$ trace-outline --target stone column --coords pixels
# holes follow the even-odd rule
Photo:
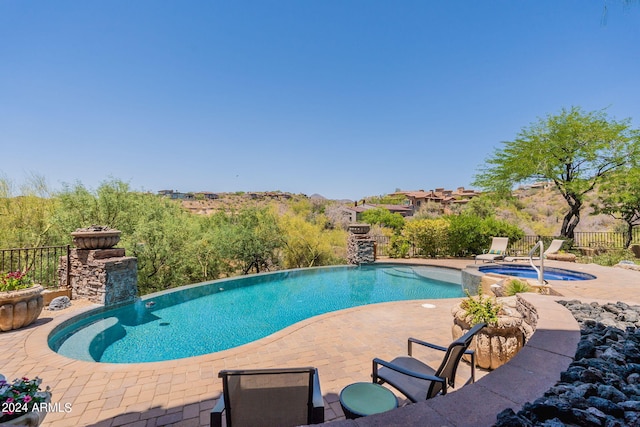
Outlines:
[[[72,249],[70,253],[70,284],[66,284],[66,271],[67,261],[65,256],[60,259],[60,267],[61,285],[72,288],[72,299],[85,298],[95,303],[107,306],[134,301],[137,296],[137,258],[126,256],[124,248],[95,248],[96,245],[87,242],[83,243],[77,238],[78,230],[74,233],[74,242],[79,248]],[[112,239],[108,244],[115,245],[119,239],[119,234],[117,239]],[[104,241],[104,237],[95,237]],[[114,230],[108,230],[112,235]],[[90,231],[95,234],[95,230]]]
[[[370,237],[368,233],[370,229],[369,224],[353,224],[349,226],[349,232],[347,244],[347,263],[356,265],[374,263],[376,258],[375,249],[375,240]]]

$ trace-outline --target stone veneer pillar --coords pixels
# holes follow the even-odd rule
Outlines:
[[[137,295],[137,258],[125,256],[125,250],[120,248],[113,248],[109,249],[72,249],[70,253],[70,262],[71,268],[70,279],[73,299],[80,298],[87,299],[94,303],[101,304],[106,306],[133,301]],[[61,286],[69,286],[66,282],[66,257],[61,257],[60,268]]]
[[[368,233],[370,228],[369,224],[353,224],[349,226],[349,232],[347,244],[347,263],[357,265],[366,264],[375,262],[376,255],[375,240],[371,238]]]

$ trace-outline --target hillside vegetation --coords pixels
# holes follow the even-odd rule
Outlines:
[[[514,191],[514,201],[502,203],[496,210],[497,217],[511,222],[519,227],[528,235],[559,236],[563,217],[568,208],[566,203],[556,188],[551,186],[544,188],[537,188],[521,189]],[[576,228],[576,232],[611,231],[624,231],[624,224],[609,215],[593,215],[593,201],[597,199],[599,193],[596,191],[588,197],[582,212],[580,222]]]
[[[70,233],[76,229],[96,225],[105,225],[122,231],[121,247],[125,248],[128,255],[138,257],[138,281],[141,294],[202,281],[255,272],[346,263],[347,221],[344,210],[351,202],[327,200],[320,196],[311,197],[276,192],[262,193],[221,193],[217,200],[173,200],[153,194],[132,191],[126,183],[116,180],[103,183],[96,191],[89,191],[79,183],[56,194],[49,194],[41,184],[27,190],[23,188],[20,195],[12,194],[8,182],[0,180],[0,248],[54,246],[72,243]],[[389,236],[404,236],[391,242],[399,254],[406,253],[411,243],[420,240],[424,244],[423,256],[466,256],[486,247],[492,235],[508,235],[514,238],[526,234],[552,236],[558,234],[560,221],[565,207],[559,194],[551,188],[520,190],[511,199],[498,201],[483,196],[461,208],[461,212],[471,212],[471,216],[454,216],[441,220],[434,210],[405,219],[373,211],[364,218],[374,224],[373,233]],[[620,227],[618,222],[607,216],[588,216],[591,207],[587,206],[578,230],[591,231],[610,231]],[[444,232],[448,233],[446,242],[436,237]]]

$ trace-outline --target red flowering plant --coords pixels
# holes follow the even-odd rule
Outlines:
[[[31,380],[25,377],[16,379],[11,384],[5,380],[4,376],[0,375],[0,425],[4,422],[14,419],[34,410],[35,407],[40,408],[41,403],[46,402],[51,390],[47,385],[45,391],[41,391],[40,386],[42,380],[37,377]]]
[[[6,273],[0,275],[0,292],[7,291],[11,291],[25,289],[33,286],[33,280],[28,276],[26,271],[15,271]]]

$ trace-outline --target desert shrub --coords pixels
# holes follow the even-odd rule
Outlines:
[[[486,297],[481,294],[476,297],[471,296],[467,290],[467,298],[461,302],[461,306],[465,311],[467,315],[471,317],[472,325],[484,322],[489,325],[493,325],[497,324],[499,314],[502,308],[495,298],[490,297]]]
[[[506,221],[501,220],[491,217],[483,219],[481,227],[482,233],[486,239],[486,245],[491,244],[491,237],[498,236],[503,237],[507,237],[511,240],[517,240],[524,237],[524,232],[518,227]]]
[[[390,238],[388,250],[388,255],[392,258],[404,258],[408,256],[410,251],[411,245],[408,239],[401,235],[395,235]]]
[[[448,217],[449,220],[448,243],[450,254],[454,256],[465,256],[480,253],[486,248],[486,237],[482,233],[482,225],[483,219],[477,215],[467,214],[461,214]]]
[[[282,248],[283,266],[286,268],[300,268],[327,265],[340,263],[339,257],[335,254],[333,237],[337,236],[343,240],[347,239],[343,230],[332,230],[325,228],[321,220],[316,223],[312,223],[297,215],[285,215],[280,218],[279,223],[284,235],[284,247]]]
[[[524,232],[516,226],[506,221],[496,219],[493,217],[482,218],[476,215],[463,213],[461,215],[446,217],[449,222],[448,239],[449,237],[448,245],[450,254],[456,256],[466,256],[472,254],[478,254],[490,246],[492,237],[507,237],[512,241],[518,240],[524,236]]]
[[[362,218],[364,222],[373,225],[381,225],[392,229],[396,232],[398,232],[405,226],[405,219],[398,213],[391,213],[388,209],[382,208],[375,208],[367,210],[362,213]]]
[[[427,257],[433,257],[447,255],[448,251],[447,245],[448,237],[449,221],[444,218],[438,218],[436,219],[424,219],[409,221],[402,232],[405,237],[415,246],[417,254]]]
[[[593,256],[582,256],[577,258],[577,261],[583,263],[593,263],[604,266],[612,266],[617,264],[621,261],[625,260],[632,261],[637,264],[638,264],[632,251],[625,249],[612,249],[600,254]]]
[[[524,281],[517,279],[512,279],[507,285],[504,290],[504,294],[507,296],[512,296],[518,293],[530,292],[531,288],[526,281]]]

